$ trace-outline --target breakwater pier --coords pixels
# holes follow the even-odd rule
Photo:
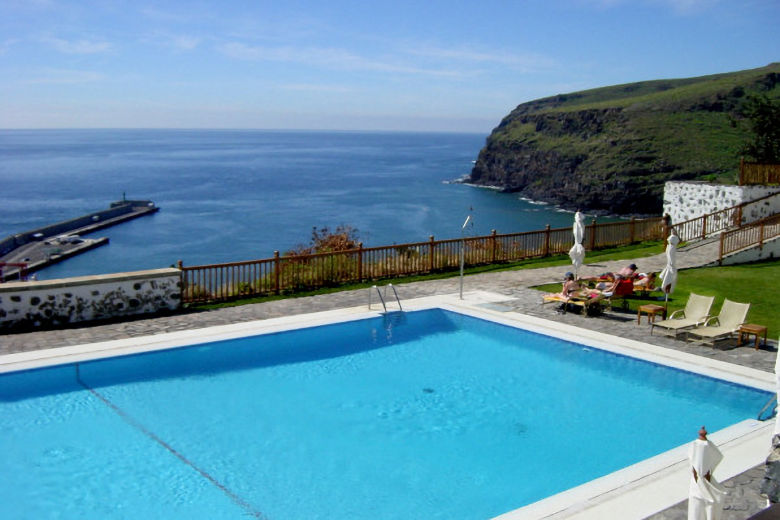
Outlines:
[[[97,211],[72,219],[55,223],[39,228],[15,234],[0,240],[0,281],[23,278],[27,275],[52,264],[108,243],[108,237],[92,238],[85,238],[81,236],[130,220],[157,212],[159,208],[150,200],[124,200],[112,202],[108,209]]]

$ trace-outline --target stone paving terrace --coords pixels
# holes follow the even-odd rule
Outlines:
[[[466,276],[463,291],[484,290],[509,296],[512,300],[500,304],[509,310],[632,339],[742,365],[773,373],[777,353],[776,342],[770,341],[770,346],[755,350],[750,346],[736,347],[736,342],[731,340],[720,342],[717,347],[693,346],[666,336],[649,336],[649,327],[644,319],[638,326],[635,314],[610,311],[599,317],[589,317],[573,313],[558,314],[554,305],[541,306],[541,293],[528,287],[545,283],[560,282],[567,266],[487,273]],[[362,289],[308,297],[293,298],[207,311],[187,312],[168,316],[56,330],[0,335],[0,355],[12,353],[141,336],[335,309],[368,305],[368,289]],[[730,490],[722,520],[740,520],[748,518],[765,507],[766,501],[757,493],[763,476],[763,466],[759,466],[724,483]],[[460,280],[456,278],[400,284],[396,286],[401,299],[458,293]],[[586,265],[580,270],[580,276],[595,276],[606,271],[614,271],[634,261],[641,271],[660,271],[665,265],[665,254],[659,254],[651,257]],[[678,250],[678,265],[681,269],[707,264],[717,257],[717,242],[703,242]],[[687,501],[650,517],[654,520],[676,520],[687,518]]]

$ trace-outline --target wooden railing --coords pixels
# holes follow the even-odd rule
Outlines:
[[[758,245],[761,249],[765,241],[773,239],[780,235],[780,214],[766,218],[743,227],[722,233],[720,237],[719,258],[719,264],[722,264],[724,256],[742,249]]]
[[[761,185],[780,184],[780,164],[766,164],[751,162],[747,162],[740,160],[739,185]]]
[[[282,256],[276,251],[273,258],[232,263],[196,266],[184,266],[179,262],[182,279],[182,303],[195,303],[223,301],[241,298],[302,291],[378,279],[431,273],[457,269],[459,265],[461,242],[464,247],[465,266],[473,266],[514,261],[567,253],[573,244],[572,228],[551,229],[549,225],[543,230],[508,234],[499,234],[494,231],[489,235],[436,241],[432,235],[428,241],[396,245],[364,248],[361,243],[357,249],[338,252],[291,256]],[[590,250],[629,244],[641,241],[662,239],[668,234],[662,218],[655,218],[602,224],[594,222],[586,226],[583,245]]]
[[[741,223],[743,207],[740,205],[698,217],[682,222],[674,224],[674,228],[681,240],[685,242],[695,240],[701,240],[720,232],[731,228],[737,226]]]
[[[703,239],[721,232],[747,224],[751,214],[752,207],[766,203],[771,199],[780,197],[780,192],[778,192],[722,210],[682,222],[674,224],[674,228],[682,241],[689,241]]]

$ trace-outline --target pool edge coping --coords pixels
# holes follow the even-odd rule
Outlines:
[[[615,504],[622,504],[621,517],[641,519],[672,506],[687,498],[688,477],[686,444],[581,485],[495,517],[502,520],[551,519],[568,519],[587,520],[605,517],[604,507],[614,512]],[[439,308],[571,341],[615,353],[775,393],[775,376],[771,373],[710,358],[524,314],[515,311],[490,309],[490,305],[511,301],[511,297],[486,291],[470,291],[459,298],[457,294],[429,296],[402,301],[404,310],[414,311]],[[96,359],[190,346],[195,344],[357,320],[383,315],[380,310],[362,306],[273,318],[130,338],[9,354],[0,356],[0,374]],[[711,438],[730,452],[742,454],[740,463],[730,462],[719,467],[716,477],[723,481],[747,470],[764,461],[769,452],[774,422],[747,420],[710,434]],[[626,497],[643,492],[642,500],[625,505]],[[759,460],[757,450],[764,448]],[[651,501],[646,493],[654,495]]]

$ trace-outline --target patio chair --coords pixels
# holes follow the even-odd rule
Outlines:
[[[668,332],[672,332],[675,337],[685,329],[692,328],[705,322],[709,316],[710,310],[715,298],[691,293],[684,309],[674,311],[667,319],[657,322],[651,323],[651,336],[655,327],[660,327]]]
[[[693,342],[714,344],[717,340],[732,336],[745,321],[750,305],[749,303],[738,303],[725,299],[720,312],[718,316],[707,319],[703,325],[695,327],[686,331],[688,340]],[[692,336],[698,339],[691,339]]]

